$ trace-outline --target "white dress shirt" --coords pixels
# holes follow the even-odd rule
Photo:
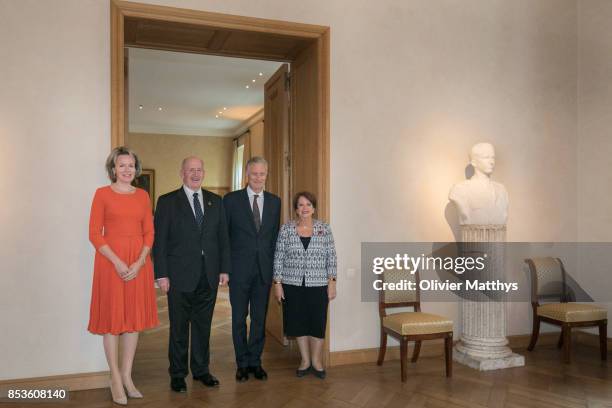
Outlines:
[[[202,190],[201,188],[196,191],[192,190],[186,186],[184,185],[183,184],[183,189],[187,197],[193,213],[195,218],[195,211],[193,198],[193,194],[197,192],[198,194],[198,199],[203,212],[204,214],[203,195]]]
[[[253,206],[254,195],[258,194],[257,202],[260,213],[260,220],[261,222],[263,216],[264,198],[264,193],[263,189],[260,193],[255,193],[247,184],[247,192],[249,200],[251,210],[252,212]]]

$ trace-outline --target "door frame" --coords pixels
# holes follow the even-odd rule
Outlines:
[[[209,12],[116,0],[110,0],[111,38],[111,148],[124,145],[127,126],[126,107],[126,58],[124,53],[125,43],[125,18],[162,21],[209,27],[239,32],[264,33],[293,39],[297,38],[309,41],[316,44],[318,73],[316,83],[318,106],[316,106],[317,114],[321,121],[316,133],[312,135],[317,141],[317,151],[313,153],[318,156],[314,163],[318,163],[315,169],[318,184],[315,192],[319,195],[319,204],[317,211],[321,219],[330,221],[330,54],[330,27],[314,25]],[[324,346],[324,357],[326,366],[329,362],[329,349],[330,327],[328,318],[327,331]],[[159,49],[172,50],[172,45],[166,44]],[[245,57],[243,55],[234,55],[225,52],[225,56]],[[184,51],[177,47],[177,51]]]

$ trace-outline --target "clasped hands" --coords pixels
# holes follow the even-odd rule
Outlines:
[[[144,261],[139,259],[128,267],[127,264],[120,260],[115,264],[115,268],[118,275],[121,279],[125,281],[129,281],[137,277],[140,270],[144,265]]]

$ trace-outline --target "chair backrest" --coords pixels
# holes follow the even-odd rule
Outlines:
[[[531,292],[532,296],[532,303],[538,303],[539,299],[553,299],[562,302],[566,301],[566,295],[567,291],[566,284],[566,273],[562,261],[558,258],[546,257],[540,258],[531,258],[525,260],[529,267],[530,271],[532,288]]]
[[[417,271],[413,274],[405,270],[386,270],[381,276],[383,283],[401,284],[405,281],[410,281],[415,283],[415,290],[396,290],[384,289],[379,291],[379,309],[381,316],[385,315],[384,310],[387,308],[412,306],[416,311],[420,311],[419,271]]]

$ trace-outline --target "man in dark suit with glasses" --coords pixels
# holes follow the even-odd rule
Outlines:
[[[154,221],[155,226],[154,259],[155,276],[162,291],[167,294],[170,325],[169,356],[170,364],[171,390],[178,392],[186,392],[186,384],[184,378],[188,374],[189,334],[191,325],[191,344],[190,367],[194,380],[202,382],[205,386],[212,387],[219,385],[219,381],[209,371],[210,352],[209,347],[211,324],[218,286],[228,284],[230,269],[230,251],[228,234],[223,204],[219,196],[201,188],[204,177],[204,162],[198,157],[189,157],[183,160],[180,173],[183,183],[179,189],[161,196],[157,203]]]

